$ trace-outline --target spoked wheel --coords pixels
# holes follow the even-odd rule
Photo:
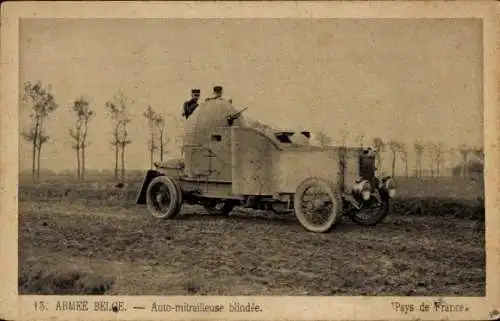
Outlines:
[[[178,215],[181,209],[182,203],[182,194],[180,186],[178,182],[166,176],[158,176],[152,180],[147,189],[147,206],[152,216],[162,219],[171,219]]]
[[[235,205],[233,202],[225,201],[214,202],[216,201],[207,204],[202,205],[208,213],[212,215],[223,216],[228,216],[230,212],[234,209]]]
[[[362,226],[374,226],[378,224],[383,221],[389,212],[390,206],[390,200],[386,197],[382,197],[378,191],[376,194],[372,196],[372,198],[369,203],[365,205],[359,210],[355,210],[349,215],[352,221]]]
[[[337,191],[335,191],[331,183],[321,179],[313,178],[306,180],[300,184],[294,196],[294,206],[296,217],[304,228],[310,232],[325,233],[329,231],[341,220],[342,206],[341,199]]]

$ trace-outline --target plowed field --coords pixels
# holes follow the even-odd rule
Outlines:
[[[31,200],[20,201],[19,247],[20,251],[20,293],[84,293],[128,295],[406,295],[484,295],[485,281],[484,229],[481,222],[461,218],[436,215],[404,215],[398,209],[381,224],[372,228],[364,228],[346,221],[329,234],[314,234],[306,232],[297,222],[293,216],[285,217],[259,212],[236,211],[228,218],[210,217],[199,207],[185,207],[181,216],[172,222],[152,219],[144,207],[72,203],[66,200],[38,202]]]

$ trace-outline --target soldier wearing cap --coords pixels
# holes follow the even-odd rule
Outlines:
[[[205,100],[206,101],[218,99],[222,99],[223,89],[223,87],[221,86],[214,86],[213,89],[214,97],[210,97]]]
[[[200,89],[192,89],[191,92],[192,98],[184,103],[182,116],[188,119],[189,117],[196,109],[199,106],[198,101],[201,92]]]

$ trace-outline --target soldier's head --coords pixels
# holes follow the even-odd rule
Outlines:
[[[192,89],[191,92],[192,99],[198,100],[200,96],[201,91],[199,90],[201,89]]]
[[[217,98],[221,97],[223,93],[223,87],[221,86],[214,86],[213,88],[214,96]]]

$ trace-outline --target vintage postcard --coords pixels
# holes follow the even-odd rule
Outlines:
[[[500,113],[498,56],[499,6],[494,2],[103,2],[6,2],[1,7],[1,87],[0,178],[2,284],[0,298],[0,318],[8,320],[492,320],[500,319],[499,148]]]

